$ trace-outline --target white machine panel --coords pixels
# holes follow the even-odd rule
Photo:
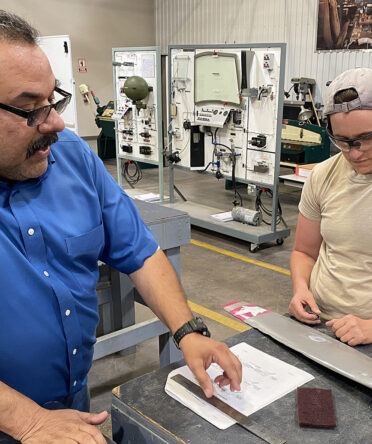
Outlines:
[[[276,46],[270,47],[225,47],[221,46],[215,49],[186,47],[183,49],[175,48],[170,51],[171,64],[170,117],[168,132],[172,135],[171,151],[179,156],[176,165],[196,170],[205,170],[212,173],[220,173],[227,178],[231,178],[234,172],[237,181],[250,183],[250,182],[274,185],[277,150],[280,150],[280,143],[277,139],[278,129],[278,107],[281,102],[279,96],[281,48]]]
[[[159,152],[158,133],[159,129],[158,108],[158,74],[160,67],[158,66],[156,50],[131,49],[119,48],[113,51],[113,56],[115,91],[115,113],[113,117],[117,122],[116,128],[117,134],[117,157],[121,158],[155,164],[159,164]],[[144,80],[150,88],[147,96],[140,101],[143,107],[139,107],[124,93],[124,85],[127,79],[133,76],[137,76]]]
[[[230,110],[230,109],[224,106],[209,105],[205,106],[197,106],[196,104],[195,109],[195,120],[194,118],[195,123],[202,125],[207,125],[219,128],[223,128]]]

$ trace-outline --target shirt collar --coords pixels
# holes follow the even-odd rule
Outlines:
[[[55,159],[53,155],[52,148],[50,149],[50,153],[48,157],[48,164],[53,164],[55,163]]]

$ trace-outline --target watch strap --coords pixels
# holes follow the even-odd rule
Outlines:
[[[210,337],[210,333],[207,327],[203,321],[200,317],[196,317],[185,323],[183,326],[182,326],[174,333],[173,338],[177,348],[179,348],[179,344],[183,337],[189,334],[195,332],[204,335],[202,336]]]

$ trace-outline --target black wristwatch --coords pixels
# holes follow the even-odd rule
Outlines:
[[[188,334],[196,332],[202,334],[203,336],[210,337],[211,335],[206,325],[200,317],[196,317],[187,322],[174,333],[173,338],[175,344],[179,349],[179,344],[182,338]]]

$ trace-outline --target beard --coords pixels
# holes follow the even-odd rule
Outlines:
[[[58,137],[57,133],[52,133],[47,135],[46,135],[37,140],[33,142],[28,146],[26,155],[26,159],[30,158],[33,154],[40,150],[42,150],[49,146],[58,141]]]

